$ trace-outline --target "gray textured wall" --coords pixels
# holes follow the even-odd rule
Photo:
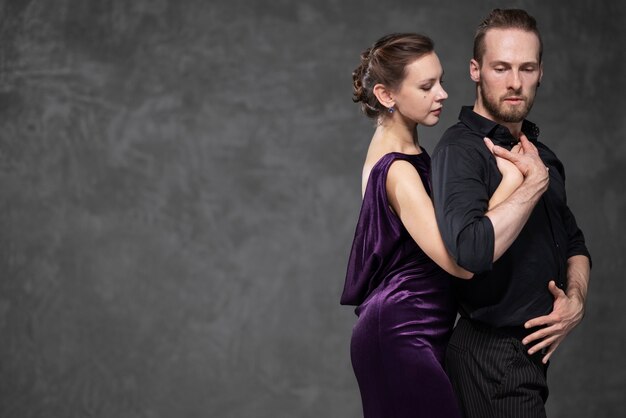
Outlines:
[[[538,18],[545,40],[545,78],[531,118],[542,127],[542,137],[567,164],[569,200],[595,258],[586,320],[555,355],[550,372],[552,391],[548,406],[551,417],[622,417],[626,384],[624,291],[625,207],[624,41],[624,2],[457,1],[370,2],[333,0],[268,2],[168,0],[52,1],[2,0],[0,12],[0,418],[59,417],[359,417],[360,399],[349,361],[349,338],[354,318],[351,308],[338,306],[348,252],[359,208],[360,167],[373,128],[351,101],[351,72],[360,51],[381,35],[393,31],[420,31],[433,36],[446,71],[446,86],[451,97],[439,127],[421,131],[422,143],[430,152],[444,128],[455,121],[460,105],[473,102],[473,87],[467,74],[473,28],[493,6],[523,6]]]

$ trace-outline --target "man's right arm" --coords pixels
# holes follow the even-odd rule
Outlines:
[[[433,157],[432,179],[436,213],[440,231],[448,249],[459,265],[476,274],[490,270],[493,262],[499,258],[513,242],[520,232],[541,195],[547,189],[548,183],[547,171],[535,148],[524,136],[522,140],[522,150],[520,154],[510,152],[500,147],[493,147],[490,141],[486,144],[494,154],[507,159],[515,164],[524,176],[524,180],[518,189],[500,204],[489,211],[487,205],[489,198],[486,182],[487,173],[484,158],[462,147],[451,144],[440,150]]]
[[[504,158],[514,163],[525,178],[519,188],[500,204],[496,206],[485,214],[491,221],[495,235],[493,261],[495,262],[511,245],[517,237],[526,223],[533,209],[543,193],[547,190],[549,182],[548,170],[539,156],[537,148],[522,134],[520,140],[522,147],[522,153],[518,154],[510,152],[501,147],[495,146],[487,139],[486,144],[494,155]]]

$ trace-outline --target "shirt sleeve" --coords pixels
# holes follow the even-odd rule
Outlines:
[[[566,206],[563,217],[568,237],[568,243],[567,258],[577,255],[583,255],[589,258],[590,266],[591,264],[591,256],[586,246],[583,233],[577,225],[575,218],[569,207]]]
[[[480,154],[476,148],[450,143],[436,150],[432,160],[432,175],[434,203],[437,221],[443,241],[458,265],[476,274],[492,270],[495,235],[491,221],[485,214],[488,209],[489,195],[486,180],[487,163],[484,156]]]
[[[563,194],[563,200],[562,218],[567,237],[567,258],[577,255],[583,255],[587,257],[591,266],[591,257],[586,245],[584,236],[582,231],[578,226],[574,215],[568,206],[566,194]],[[550,162],[556,167],[563,181],[563,192],[565,193],[565,184],[566,178],[565,169],[562,163],[551,150],[551,156],[554,160]],[[545,144],[541,146],[545,148]]]

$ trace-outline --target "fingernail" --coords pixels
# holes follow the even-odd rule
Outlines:
[[[527,340],[522,340],[522,342],[525,346],[528,342]]]

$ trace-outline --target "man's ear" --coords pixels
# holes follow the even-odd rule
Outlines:
[[[384,107],[389,108],[393,107],[395,104],[395,102],[390,91],[384,85],[379,83],[374,86],[373,91],[374,94],[377,99]]]
[[[540,67],[539,79],[537,85],[538,87],[541,83],[543,75],[543,63],[542,64],[541,62]]]
[[[475,59],[471,59],[469,67],[470,77],[474,82],[480,82],[480,65]]]

